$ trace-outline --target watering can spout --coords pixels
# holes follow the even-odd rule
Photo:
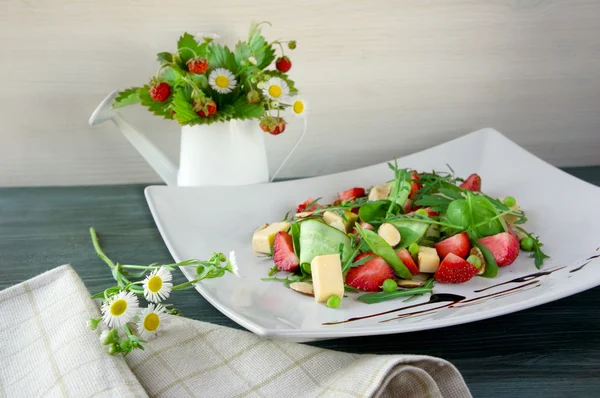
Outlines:
[[[120,129],[127,139],[165,182],[168,185],[176,186],[178,171],[172,162],[144,135],[127,122],[122,116],[111,107],[113,102],[117,95],[116,89],[104,99],[94,111],[89,120],[89,124],[93,126],[101,124],[111,119]]]

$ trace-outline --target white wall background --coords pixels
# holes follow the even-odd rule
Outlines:
[[[596,0],[410,1],[305,1],[259,0],[213,1],[109,0],[0,0],[0,186],[92,184],[159,181],[157,177],[111,123],[92,129],[86,121],[98,102],[113,89],[146,82],[156,69],[155,52],[173,49],[181,31],[218,32],[229,45],[246,34],[250,20],[270,20],[274,27],[265,31],[267,38],[295,38],[298,42],[291,74],[312,106],[306,141],[284,171],[283,176],[318,175],[375,163],[419,150],[482,127],[493,126],[529,150],[556,165],[600,164],[600,2]],[[178,125],[156,119],[139,108],[124,112],[175,160],[178,152]],[[301,130],[298,122],[281,136],[267,139],[273,169]]]

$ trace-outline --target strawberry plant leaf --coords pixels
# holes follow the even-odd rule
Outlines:
[[[112,105],[113,109],[119,108],[140,102],[140,98],[137,92],[141,89],[137,87],[133,87],[119,92]]]
[[[180,87],[176,87],[173,96],[172,109],[175,113],[174,116],[177,121],[182,124],[189,124],[194,121],[195,121],[201,117],[194,111],[191,99],[186,93],[185,89]]]
[[[206,56],[206,45],[200,45],[195,39],[192,35],[186,32],[180,38],[178,42],[178,50],[179,56],[181,60],[184,65],[191,59],[197,56]]]
[[[261,34],[261,30],[257,26],[253,24],[250,28],[250,34],[248,40],[248,44],[251,50],[252,54],[257,60],[257,66],[259,69],[263,69],[267,67],[274,61],[275,57],[275,51],[271,45],[267,42]]]
[[[142,105],[147,107],[149,111],[158,116],[162,116],[166,119],[173,119],[173,116],[170,111],[171,109],[171,102],[174,96],[173,93],[165,102],[157,102],[152,99],[149,92],[150,86],[146,85],[137,91]]]
[[[217,68],[221,67],[229,70],[234,74],[237,72],[238,68],[234,54],[230,51],[228,47],[220,45],[217,43],[211,42],[209,49],[210,50],[207,58],[211,69]]]
[[[172,87],[176,85],[180,82],[182,74],[181,73],[178,69],[170,67],[166,67],[168,68],[163,69],[161,73],[161,75],[162,79],[168,83]]]
[[[173,61],[173,56],[171,53],[167,52],[161,52],[157,54],[157,62],[159,62],[161,64],[168,63],[172,63]]]
[[[265,72],[265,74],[271,77],[278,77],[282,79],[288,84],[289,88],[291,94],[295,94],[299,91],[296,89],[294,81],[290,80],[288,76],[288,75],[278,71],[274,70],[272,71],[270,70]]]
[[[264,107],[259,104],[252,104],[248,103],[244,97],[239,97],[233,104],[234,111],[233,112],[233,117],[242,120],[256,118],[260,118],[264,113]]]
[[[236,45],[234,53],[237,64],[241,65],[242,60],[247,62],[247,60],[251,55],[252,57],[252,51],[249,45],[245,42],[239,41]]]

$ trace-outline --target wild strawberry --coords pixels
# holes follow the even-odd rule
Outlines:
[[[217,110],[217,106],[214,100],[211,99],[207,101],[203,101],[203,103],[198,103],[194,102],[194,109],[199,116],[207,118],[215,114]]]
[[[262,130],[269,133],[273,135],[278,135],[284,132],[286,127],[286,123],[283,118],[270,116],[264,116],[260,121],[259,125]]]
[[[440,258],[443,260],[448,254],[452,253],[464,259],[468,256],[470,249],[470,241],[468,236],[466,232],[462,232],[439,242],[434,245]]]
[[[200,75],[206,73],[209,67],[208,61],[204,58],[202,57],[197,57],[190,59],[187,63],[188,69],[191,73],[198,74]]]
[[[252,90],[247,95],[247,101],[251,104],[256,104],[260,102],[260,94],[258,91]]]
[[[420,179],[419,175],[415,172],[414,171],[411,175],[411,190],[409,196],[409,198],[413,198],[416,194],[422,187],[422,184],[421,184],[414,180],[420,180]]]
[[[297,213],[299,213],[313,211],[317,209],[323,207],[317,203],[315,203],[313,198],[309,198],[297,206],[296,214]]]
[[[153,86],[150,90],[150,94],[152,99],[157,102],[163,102],[167,100],[170,95],[171,91],[171,88],[169,84],[165,82],[161,82]]]
[[[277,70],[284,73],[288,72],[291,68],[292,64],[290,60],[287,56],[282,56],[277,59],[275,65]]]
[[[299,261],[294,251],[292,238],[289,233],[281,231],[277,233],[274,240],[273,255],[274,262],[278,269],[282,271],[293,272],[299,267]]]
[[[404,248],[397,250],[396,253],[398,256],[402,261],[406,267],[411,273],[412,275],[416,275],[420,273],[419,269],[416,264],[413,258],[408,250]]]
[[[375,256],[374,258],[361,265],[349,269],[346,278],[346,283],[354,288],[366,291],[379,291],[381,286],[386,279],[394,279],[394,274],[393,270],[381,257]],[[357,261],[368,256],[374,256],[374,254],[370,252],[366,253],[362,253],[355,257],[353,261]]]
[[[503,232],[495,235],[479,239],[479,242],[488,248],[492,254],[498,266],[504,266],[512,264],[519,255],[519,240],[513,235],[507,232]]]
[[[365,188],[355,187],[346,190],[342,192],[338,193],[338,198],[340,202],[352,200],[360,197],[364,197],[365,195]]]
[[[477,191],[477,192],[481,191],[481,177],[477,174],[474,173],[469,176],[463,183],[459,185],[460,188],[472,191]]]
[[[441,283],[463,283],[468,281],[474,277],[479,270],[472,264],[452,253],[449,253],[444,259],[439,266],[438,270],[435,272],[434,276],[435,280]]]

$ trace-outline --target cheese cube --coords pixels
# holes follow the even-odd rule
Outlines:
[[[370,191],[369,190],[368,201],[386,200],[389,196],[391,191],[391,186],[388,182],[384,184],[377,185],[373,187],[372,187]]]
[[[278,222],[265,226],[264,226],[255,231],[252,240],[252,245],[253,251],[259,253],[270,254],[273,244],[275,236],[278,232],[283,231],[287,232],[290,228],[290,224],[286,222]]]
[[[440,261],[439,257],[435,248],[427,247],[423,246],[419,246],[418,259],[418,265],[420,273],[435,273],[439,267]]]
[[[345,233],[350,232],[354,226],[358,218],[356,214],[349,211],[344,211],[344,215],[347,221],[344,220],[339,213],[330,211],[326,211],[323,215],[323,220],[329,225]]]
[[[315,300],[317,302],[326,302],[330,296],[335,295],[342,298],[344,294],[344,285],[341,262],[339,254],[332,254],[330,255],[323,255],[314,257],[311,263],[311,271]]]

